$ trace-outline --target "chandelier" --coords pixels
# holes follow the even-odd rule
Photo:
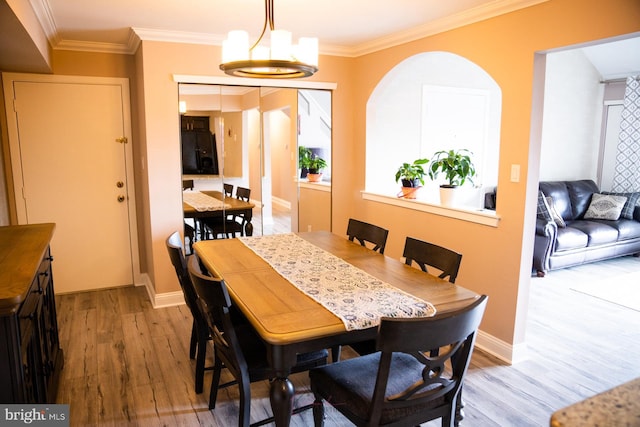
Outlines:
[[[301,37],[296,45],[292,45],[292,36],[290,32],[285,30],[275,30],[273,0],[265,0],[265,20],[262,32],[256,42],[249,49],[249,37],[246,31],[237,30],[229,32],[227,38],[223,41],[221,70],[230,75],[238,77],[267,78],[278,78],[282,79],[308,77],[318,71],[318,38]],[[270,30],[270,49],[260,44],[268,26]]]

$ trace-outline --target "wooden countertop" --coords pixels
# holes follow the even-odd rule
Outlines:
[[[9,313],[16,310],[25,298],[33,280],[38,271],[41,261],[52,238],[55,226],[52,222],[43,224],[38,224],[0,227],[0,312]]]

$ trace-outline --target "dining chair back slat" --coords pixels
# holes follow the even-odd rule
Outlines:
[[[405,243],[403,254],[406,260],[405,264],[410,265],[414,262],[419,265],[422,271],[428,272],[427,266],[431,266],[436,268],[442,272],[438,277],[444,279],[448,277],[449,282],[454,283],[457,277],[461,263],[462,255],[452,250],[424,241],[409,237],[407,237]]]
[[[350,218],[348,224],[347,233],[349,240],[359,242],[362,246],[366,246],[365,242],[367,242],[373,245],[373,250],[384,254],[384,252],[389,231],[381,227],[358,220]]]

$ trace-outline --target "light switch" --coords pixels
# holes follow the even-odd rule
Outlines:
[[[511,182],[512,182],[516,183],[520,181],[520,165],[518,164],[512,164],[511,167]]]

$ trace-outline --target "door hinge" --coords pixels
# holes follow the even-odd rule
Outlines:
[[[127,137],[123,136],[122,137],[116,138],[116,142],[120,143],[124,143],[124,144],[128,143],[128,141]]]

